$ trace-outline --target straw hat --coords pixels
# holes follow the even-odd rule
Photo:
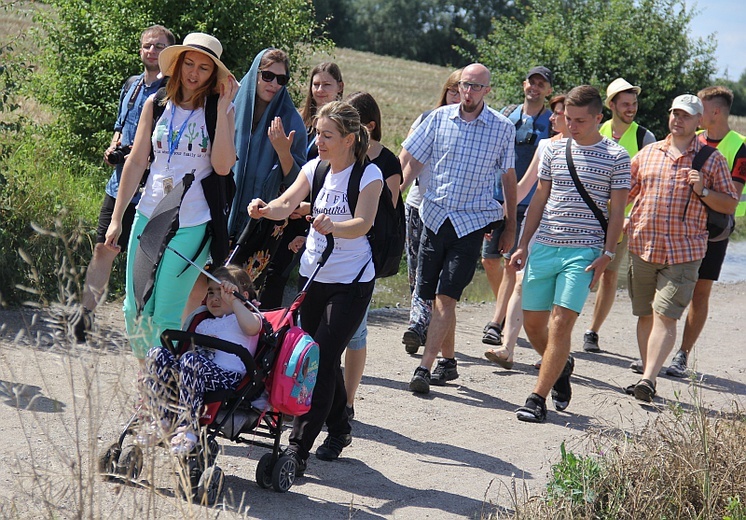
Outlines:
[[[217,68],[217,74],[218,84],[231,75],[230,72],[220,60],[223,49],[221,44],[218,39],[211,35],[203,33],[190,33],[185,37],[182,45],[173,45],[168,47],[161,52],[159,56],[159,65],[162,75],[168,77],[173,76],[175,65],[179,56],[183,53],[189,51],[198,52],[207,56],[213,60]]]
[[[607,94],[606,99],[604,103],[607,108],[610,108],[610,103],[613,99],[618,93],[630,90],[634,90],[638,96],[641,92],[641,87],[633,85],[628,82],[622,78],[617,78],[612,82],[608,85],[606,93]]]

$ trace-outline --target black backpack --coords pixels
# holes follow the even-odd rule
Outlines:
[[[721,213],[711,208],[700,199],[701,202],[705,207],[708,217],[707,223],[708,237],[708,241],[717,242],[725,240],[731,235],[735,228],[735,220],[733,215]],[[697,153],[694,157],[692,163],[692,169],[700,171],[704,164],[717,149],[705,144]],[[685,207],[683,220],[685,217],[689,201],[689,198]]]
[[[213,263],[221,264],[228,255],[230,243],[227,228],[228,219],[236,189],[233,171],[224,177],[213,171],[210,175],[201,181],[204,194],[210,210],[211,218],[208,228],[212,237],[212,242],[210,248]],[[205,108],[205,120],[210,143],[214,142],[217,117],[218,94],[212,94],[207,97]],[[165,109],[166,88],[162,87],[155,93],[153,108],[153,132]],[[151,149],[151,161],[155,158]],[[147,177],[143,176],[143,184]]]
[[[382,192],[379,199],[377,213],[373,224],[366,235],[371,246],[375,274],[375,278],[382,278],[397,275],[405,245],[405,225],[404,206],[400,193],[396,208],[393,207],[391,191],[384,180]],[[356,161],[353,167],[347,187],[347,195],[350,211],[354,215],[363,173],[370,161],[366,158],[363,163]],[[312,207],[330,169],[330,164],[326,161],[320,161],[317,166],[314,175],[311,195]]]

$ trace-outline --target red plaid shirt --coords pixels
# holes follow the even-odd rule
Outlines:
[[[666,139],[644,147],[633,159],[631,165],[631,187],[628,200],[634,202],[628,227],[629,251],[647,262],[670,265],[694,261],[704,258],[707,247],[707,213],[704,205],[691,189],[687,178],[694,157],[704,144],[698,139],[694,139],[684,154],[675,159],[672,151],[671,134]],[[705,163],[701,170],[704,178],[704,186],[715,192],[726,193],[735,199],[739,197],[732,182],[727,160],[716,150]]]

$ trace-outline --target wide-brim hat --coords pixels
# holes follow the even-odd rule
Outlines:
[[[218,84],[232,74],[220,60],[223,50],[222,46],[219,40],[211,35],[203,33],[190,33],[185,37],[182,45],[173,45],[166,48],[159,54],[159,65],[162,75],[169,77],[173,76],[178,58],[182,53],[190,51],[202,53],[212,59],[217,68],[217,74]]]
[[[638,96],[641,92],[641,87],[631,84],[622,78],[617,78],[608,85],[606,92],[605,106],[610,109],[610,103],[617,94],[630,90],[633,90]]]

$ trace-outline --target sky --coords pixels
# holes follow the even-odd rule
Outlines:
[[[746,33],[743,22],[746,11],[746,7],[743,0],[699,0],[696,9],[701,12],[694,17],[690,25],[691,35],[697,37],[703,37],[716,32],[717,47],[715,54],[717,60],[716,77],[725,77],[726,71],[728,79],[737,81],[746,68]],[[692,2],[687,2],[687,8],[696,4]]]

